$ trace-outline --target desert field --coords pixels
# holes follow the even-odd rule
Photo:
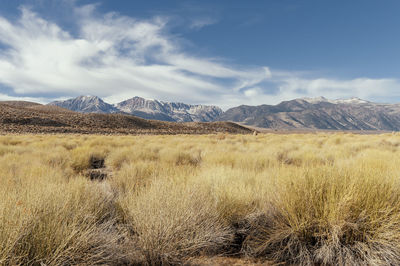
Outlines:
[[[363,135],[340,133],[318,133],[314,134],[288,134],[231,135],[227,134],[197,135],[131,136],[70,135],[0,135],[0,265],[139,265],[182,264],[193,265],[226,263],[249,264],[352,265],[400,265],[400,134]]]

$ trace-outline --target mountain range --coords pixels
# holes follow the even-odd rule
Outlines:
[[[100,98],[96,96],[79,96],[79,97],[62,101],[51,102],[49,105],[57,106],[74,111],[85,113],[122,113],[134,115],[145,119],[166,121],[175,122],[208,122],[215,121],[222,114],[222,110],[218,107],[214,106],[200,105],[190,105],[188,104],[145,99],[140,97],[134,97],[114,105],[109,104],[105,102]]]
[[[229,109],[218,118],[221,121],[231,121],[253,126],[265,128],[282,129],[314,129],[337,130],[375,130],[400,131],[400,104],[385,104],[369,102],[358,98],[354,98],[341,100],[329,100],[320,96],[319,98],[305,98],[288,101],[284,101],[276,105],[271,105],[249,106],[243,105]]]
[[[254,127],[266,128],[283,130],[302,129],[345,130],[375,130],[400,131],[400,104],[389,104],[375,103],[356,98],[336,100],[330,100],[323,97],[313,98],[301,98],[282,102],[276,105],[265,105],[253,106],[243,105],[231,108],[224,112],[217,106],[191,105],[182,103],[166,102],[135,97],[113,105],[106,103],[97,96],[81,96],[76,98],[65,101],[53,102],[49,105],[54,105],[75,111],[87,113],[121,113],[134,115],[146,119],[181,122],[190,122],[231,121]]]

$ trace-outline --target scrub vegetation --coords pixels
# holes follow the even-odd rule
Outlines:
[[[137,265],[200,264],[214,258],[254,263],[313,265],[400,265],[400,134],[362,135],[339,133],[314,134],[203,135],[147,136],[49,135],[9,135],[0,137],[0,265]]]

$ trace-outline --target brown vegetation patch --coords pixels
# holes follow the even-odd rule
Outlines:
[[[90,169],[86,171],[85,171],[84,175],[89,177],[91,181],[92,180],[98,180],[100,181],[105,179],[110,176],[111,172],[109,170],[103,169]]]
[[[105,159],[101,157],[93,156],[91,156],[89,161],[90,165],[90,169],[98,169],[105,168]]]

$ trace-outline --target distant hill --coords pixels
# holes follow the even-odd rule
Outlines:
[[[338,130],[377,130],[400,131],[400,104],[384,104],[374,103],[355,98],[340,100],[329,100],[322,97],[318,98],[305,98],[282,102],[277,105],[270,105],[248,106],[244,105],[232,108],[223,113],[217,120],[238,122],[257,127],[277,129],[315,129]]]
[[[86,113],[80,113],[68,110],[57,106],[47,105],[43,105],[27,102],[0,102],[0,133],[79,133],[102,134],[204,134],[221,132],[232,133],[249,133],[252,131],[237,124],[229,122],[198,123],[196,122],[186,123],[166,122],[142,119],[132,115],[122,114]]]
[[[182,122],[208,122],[216,120],[222,112],[220,108],[215,106],[197,105],[191,105],[182,103],[166,102],[155,100],[150,100],[139,97],[135,97],[124,101],[114,105],[109,104],[105,102],[97,96],[79,96],[79,97],[63,101],[58,101],[50,103],[49,105],[57,106],[78,112],[89,113],[125,113],[134,115],[142,118],[154,120]]]

